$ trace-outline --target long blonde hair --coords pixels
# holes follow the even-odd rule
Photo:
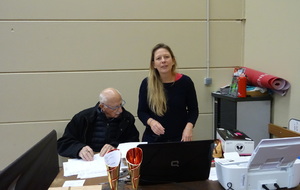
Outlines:
[[[171,55],[174,64],[172,68],[172,71],[175,75],[177,65],[175,57],[170,47],[165,44],[161,43],[158,43],[152,50],[149,72],[148,81],[148,91],[147,96],[148,104],[150,108],[156,115],[161,116],[162,116],[166,113],[167,109],[167,99],[164,88],[163,83],[159,74],[158,70],[154,68],[154,55],[157,50],[161,48],[163,48],[167,50]]]

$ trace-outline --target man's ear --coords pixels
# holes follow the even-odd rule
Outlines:
[[[103,104],[99,104],[100,109],[101,109],[105,106]]]

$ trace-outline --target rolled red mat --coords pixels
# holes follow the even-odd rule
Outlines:
[[[257,86],[259,87],[271,89],[273,91],[283,96],[285,95],[290,87],[290,83],[284,79],[276,76],[261,72],[247,67],[242,67],[245,68],[245,73],[247,77],[247,81],[249,85]]]

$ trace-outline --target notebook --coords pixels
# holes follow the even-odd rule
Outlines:
[[[140,185],[155,184],[174,182],[182,182],[191,181],[204,180],[208,179],[210,171],[211,166],[213,145],[214,140],[200,140],[202,141],[179,142],[156,143],[148,144],[142,144],[138,145],[143,151],[143,158],[140,169]]]

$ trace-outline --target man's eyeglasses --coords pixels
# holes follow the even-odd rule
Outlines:
[[[112,107],[107,105],[103,103],[102,104],[108,108],[114,111],[117,110],[122,107],[126,104],[125,100],[122,100],[122,103],[118,106],[116,106]]]

